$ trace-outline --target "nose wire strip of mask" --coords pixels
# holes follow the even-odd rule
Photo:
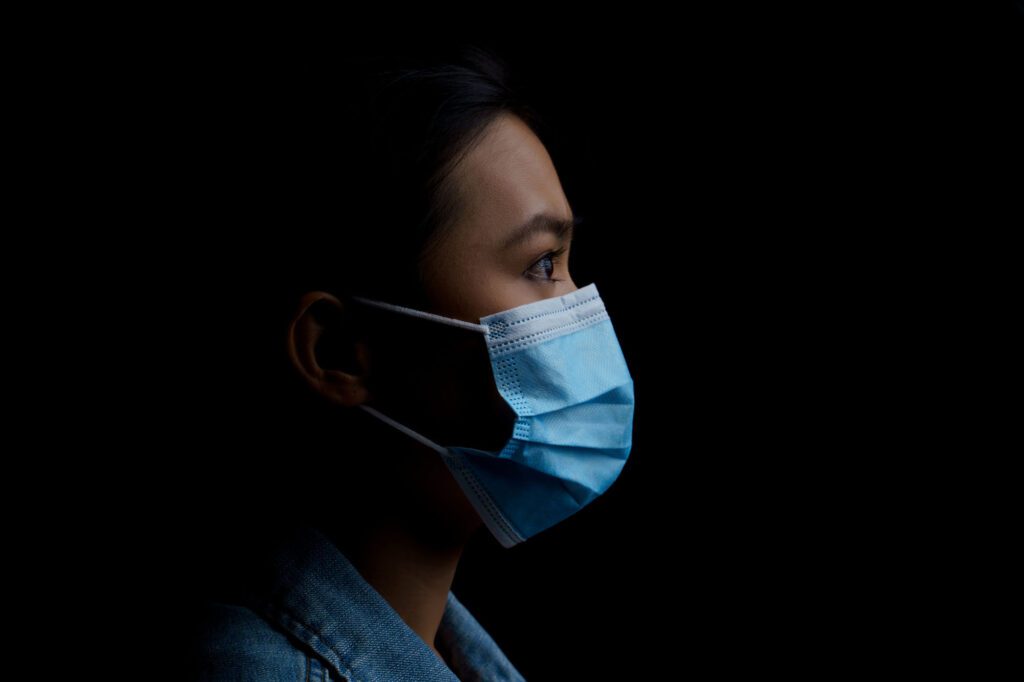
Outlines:
[[[461,328],[486,334],[488,327],[484,325],[468,322],[414,309],[374,300],[368,299],[358,296],[352,296],[353,299],[368,305],[392,311]]]

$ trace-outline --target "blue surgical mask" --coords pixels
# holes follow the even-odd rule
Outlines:
[[[606,491],[618,477],[631,450],[634,403],[633,382],[615,332],[594,283],[565,295],[544,299],[483,317],[478,324],[355,296],[360,303],[482,333],[485,339],[496,386],[516,416],[510,437],[500,452],[436,443],[368,405],[359,405],[368,413],[438,452],[485,524],[502,546],[509,548],[569,517]]]

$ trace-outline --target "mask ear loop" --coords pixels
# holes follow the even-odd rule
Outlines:
[[[488,330],[487,326],[468,322],[393,304],[353,295],[350,297],[356,301],[370,306],[440,323],[486,334]],[[401,432],[446,456],[449,454],[447,449],[395,420],[369,405],[361,404],[358,407]]]
[[[464,321],[435,314],[380,301],[373,300],[354,295],[350,298],[364,304],[416,317],[486,334],[488,330],[488,326]]]
[[[436,443],[425,436],[411,429],[374,408],[368,405],[360,404],[356,407],[358,407],[372,415],[406,435],[420,442],[443,455],[448,455],[448,449]]]

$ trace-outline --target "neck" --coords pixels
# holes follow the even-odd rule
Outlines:
[[[446,606],[448,596],[465,542],[439,544],[417,534],[414,530],[395,520],[385,521],[356,530],[349,529],[343,534],[336,531],[330,533],[333,540],[367,582],[382,596],[412,630],[417,633],[438,657],[444,660],[435,643],[438,631]]]

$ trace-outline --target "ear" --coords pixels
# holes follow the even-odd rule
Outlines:
[[[303,294],[288,328],[286,344],[290,361],[303,379],[312,389],[334,403],[347,407],[352,407],[366,402],[370,396],[365,382],[369,366],[367,347],[364,342],[356,340],[355,330],[345,325],[351,325],[350,318],[344,314],[345,306],[336,296],[322,291],[314,291]],[[324,358],[342,356],[353,359],[346,366],[333,366]],[[327,348],[320,342],[325,340],[332,345],[344,346]]]

